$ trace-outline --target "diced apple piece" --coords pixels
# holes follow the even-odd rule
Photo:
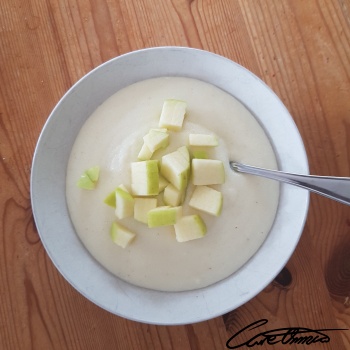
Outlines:
[[[143,137],[144,143],[147,147],[152,153],[161,148],[164,148],[168,146],[169,142],[169,133],[166,131],[162,131],[162,129],[152,129]]]
[[[148,217],[147,215],[150,210],[156,208],[157,206],[157,198],[135,198],[134,209],[134,216],[135,220],[139,221],[146,224],[148,223]]]
[[[173,99],[169,99],[164,101],[160,118],[159,123],[159,127],[164,128],[171,129],[169,130],[177,131],[181,130],[187,107],[187,103],[183,101]]]
[[[100,168],[97,166],[88,169],[82,174],[77,182],[77,187],[84,189],[91,190],[95,189],[97,182],[99,178]]]
[[[100,168],[99,166],[96,166],[92,167],[87,170],[86,171],[87,176],[91,179],[92,182],[96,183],[98,181],[100,172]]]
[[[91,180],[89,176],[85,173],[83,173],[80,177],[77,183],[77,187],[81,188],[82,189],[91,190],[95,189],[96,185],[96,183]]]
[[[175,207],[181,205],[184,199],[185,191],[183,190],[181,191],[177,189],[174,185],[170,184],[164,189],[164,193],[163,198],[165,204],[171,206]]]
[[[108,194],[104,200],[104,203],[110,206],[115,208],[116,206],[116,188],[115,190]]]
[[[218,140],[216,136],[215,135],[207,134],[189,134],[189,145],[192,146],[197,146],[214,147],[218,145]]]
[[[147,215],[148,217],[148,227],[152,228],[155,227],[173,225],[178,221],[182,214],[182,207],[180,206],[175,207],[165,206],[160,206],[158,207],[150,210]]]
[[[117,188],[115,192],[116,204],[116,208],[115,213],[118,218],[121,219],[133,216],[134,212],[134,199],[131,195],[123,185],[122,185]]]
[[[162,175],[159,175],[159,193],[161,193],[166,187],[169,183]]]
[[[225,181],[225,174],[223,162],[219,160],[209,159],[198,159],[194,158],[192,161],[192,181],[194,185],[206,185],[223,184]]]
[[[184,242],[196,239],[201,238],[206,234],[207,230],[206,226],[204,222],[200,216],[196,214],[190,215],[181,217],[174,226],[175,229],[176,239],[179,242]]]
[[[194,191],[189,202],[189,206],[215,216],[219,216],[221,213],[223,201],[223,196],[221,192],[207,186],[197,186]]]
[[[189,172],[190,166],[190,162],[186,160],[186,159],[180,151],[177,151],[167,154],[162,157],[161,168],[161,174],[180,191],[185,189],[188,183]]]
[[[132,193],[137,196],[148,196],[157,195],[159,191],[159,179],[158,160],[145,160],[147,161],[133,162],[131,164],[131,185]]]
[[[208,157],[207,152],[203,150],[196,150],[191,154],[193,154],[193,158],[202,159],[207,159]]]
[[[110,231],[110,235],[113,242],[123,248],[126,248],[132,241],[136,236],[137,235],[133,232],[124,227],[118,223],[117,222],[113,222]]]
[[[138,155],[138,159],[141,161],[147,160],[151,159],[151,158],[153,154],[150,150],[145,143],[144,143]]]
[[[182,154],[185,158],[187,162],[190,162],[190,156],[188,148],[186,146],[182,146],[178,148],[177,151]]]

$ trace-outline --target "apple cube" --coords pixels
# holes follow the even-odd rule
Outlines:
[[[159,191],[159,179],[158,160],[144,160],[146,161],[134,162],[131,163],[131,185],[132,193],[137,196],[148,196],[157,195]]]
[[[171,129],[169,130],[177,131],[181,130],[187,107],[187,103],[183,101],[173,99],[169,99],[164,101],[159,122],[159,127],[164,128]]]
[[[146,146],[152,153],[161,148],[164,148],[168,146],[169,142],[169,133],[166,131],[161,130],[163,129],[152,129],[143,137],[144,143]]]
[[[225,181],[225,174],[223,162],[219,160],[207,159],[201,159],[193,158],[192,161],[192,181],[194,185],[206,185],[223,184]]]
[[[215,135],[207,134],[189,134],[189,145],[192,146],[199,146],[214,147],[218,145],[218,140],[216,136]]]
[[[144,197],[140,198],[135,198],[134,209],[134,219],[138,221],[147,224],[148,222],[148,217],[147,215],[150,210],[153,209],[157,207],[157,198],[151,198]]]
[[[123,185],[121,185],[115,190],[116,206],[115,215],[120,219],[121,219],[133,216],[134,212],[134,199],[132,196]]]
[[[96,185],[96,183],[92,181],[86,173],[83,173],[80,177],[77,183],[77,187],[81,188],[82,189],[91,190],[95,189]]]
[[[184,199],[185,191],[181,190],[183,191],[178,190],[174,185],[170,184],[164,189],[164,193],[163,198],[165,204],[171,206],[175,207],[181,205]]]
[[[77,187],[81,188],[82,189],[91,190],[95,189],[97,182],[99,178],[100,168],[97,166],[88,169],[82,174],[77,182]]]
[[[151,158],[153,154],[150,150],[145,143],[142,146],[140,151],[138,155],[138,159],[142,161],[151,159]]]
[[[116,188],[115,190],[108,194],[104,200],[104,203],[112,207],[116,208]],[[127,188],[123,185],[121,185],[118,187],[124,190],[124,191],[129,192]]]
[[[110,231],[110,235],[113,242],[123,248],[126,248],[132,241],[136,236],[137,235],[133,232],[124,227],[118,223],[117,222],[113,222]]]
[[[171,153],[167,154],[162,157],[161,168],[161,174],[180,191],[185,189],[188,183],[189,172],[190,168],[190,162],[184,157],[182,153],[177,150]]]
[[[175,230],[176,240],[179,242],[184,242],[196,239],[201,238],[206,234],[207,230],[206,226],[204,222],[200,216],[196,214],[192,215],[184,216],[178,220],[174,226]]]
[[[87,176],[91,179],[91,181],[95,183],[97,182],[99,178],[100,170],[99,166],[96,166],[92,167],[87,170],[86,171]]]
[[[175,207],[165,206],[160,206],[158,207],[150,210],[147,215],[148,217],[148,227],[152,228],[155,227],[173,225],[178,221],[182,214],[182,207],[180,206]]]
[[[116,188],[115,190],[108,194],[104,200],[104,203],[112,207],[116,208]]]
[[[183,155],[187,162],[190,162],[190,156],[188,148],[186,146],[182,146],[178,148],[177,151]]]
[[[223,196],[221,192],[207,186],[196,186],[196,187],[191,197],[189,202],[189,206],[195,209],[200,210],[207,213],[218,217],[221,213],[223,201]]]

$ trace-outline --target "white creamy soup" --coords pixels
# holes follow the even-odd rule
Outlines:
[[[229,167],[229,159],[253,165],[277,169],[277,163],[273,149],[264,131],[257,121],[243,105],[230,95],[214,86],[194,79],[178,77],[163,77],[138,82],[119,91],[104,102],[88,119],[79,133],[72,149],[67,171],[66,197],[71,218],[77,234],[92,256],[109,271],[122,279],[138,286],[165,291],[182,291],[204,287],[226,278],[247,262],[263,243],[273,223],[278,204],[279,186],[277,182],[253,176],[235,173]],[[181,243],[176,241],[173,226],[150,228],[132,218],[119,220],[121,224],[136,233],[134,241],[124,249],[112,242],[109,233],[111,223],[117,219],[113,208],[103,203],[105,197],[121,183],[130,189],[130,163],[137,160],[137,156],[143,143],[143,136],[152,128],[157,128],[164,99],[177,99],[186,101],[188,105],[182,131],[170,133],[170,144],[166,150],[156,151],[155,158],[188,144],[188,133],[214,133],[219,138],[219,145],[208,151],[208,157],[224,161],[226,180],[224,184],[214,187],[222,192],[224,200],[221,216],[216,217],[196,211],[188,206],[189,193],[183,206],[183,215],[200,213],[207,226],[207,233],[203,238]],[[86,169],[96,165],[100,166],[100,177],[96,189],[91,191],[81,189],[76,186],[77,180]],[[189,186],[188,193],[193,189]]]

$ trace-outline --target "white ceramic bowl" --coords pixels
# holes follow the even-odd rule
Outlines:
[[[240,306],[258,294],[282,269],[295,249],[303,229],[310,199],[308,191],[287,185],[281,185],[280,201],[275,222],[266,240],[256,254],[240,269],[228,278],[202,289],[182,292],[162,292],[140,288],[123,281],[111,274],[92,258],[76,235],[70,220],[65,198],[66,168],[71,148],[80,129],[91,113],[106,99],[120,89],[138,81],[161,76],[182,76],[194,78],[213,84],[237,98],[252,112],[264,128],[276,152],[280,170],[308,174],[308,162],[301,137],[289,113],[277,96],[257,77],[241,66],[223,57],[201,50],[177,47],[159,47],[132,52],[113,59],[96,68],[76,83],[63,97],[52,112],[42,131],[34,155],[31,178],[31,195],[33,212],[38,231],[46,251],[57,268],[70,284],[89,300],[112,313],[133,320],[154,324],[172,325],[198,322],[221,315]]]

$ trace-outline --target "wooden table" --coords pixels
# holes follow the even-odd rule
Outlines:
[[[308,218],[300,243],[282,273],[254,299],[230,313],[205,322],[182,326],[154,326],[126,320],[106,312],[85,299],[58,273],[43,248],[34,223],[30,202],[30,170],[35,144],[48,115],[65,91],[88,71],[111,58],[133,50],[155,46],[173,45],[200,48],[228,57],[252,71],[273,89],[289,109],[302,135],[309,158],[311,173],[321,175],[350,176],[350,0],[117,0],[27,0],[2,0],[0,7],[0,174],[1,178],[0,197],[0,349],[6,349],[225,349],[228,339],[246,326],[264,318],[269,322],[258,328],[254,334],[278,328],[303,327],[313,329],[350,328],[350,207],[312,194]],[[267,340],[256,349],[350,349],[350,330],[325,331],[330,342],[311,344],[268,344]],[[241,343],[248,339],[240,336]]]

